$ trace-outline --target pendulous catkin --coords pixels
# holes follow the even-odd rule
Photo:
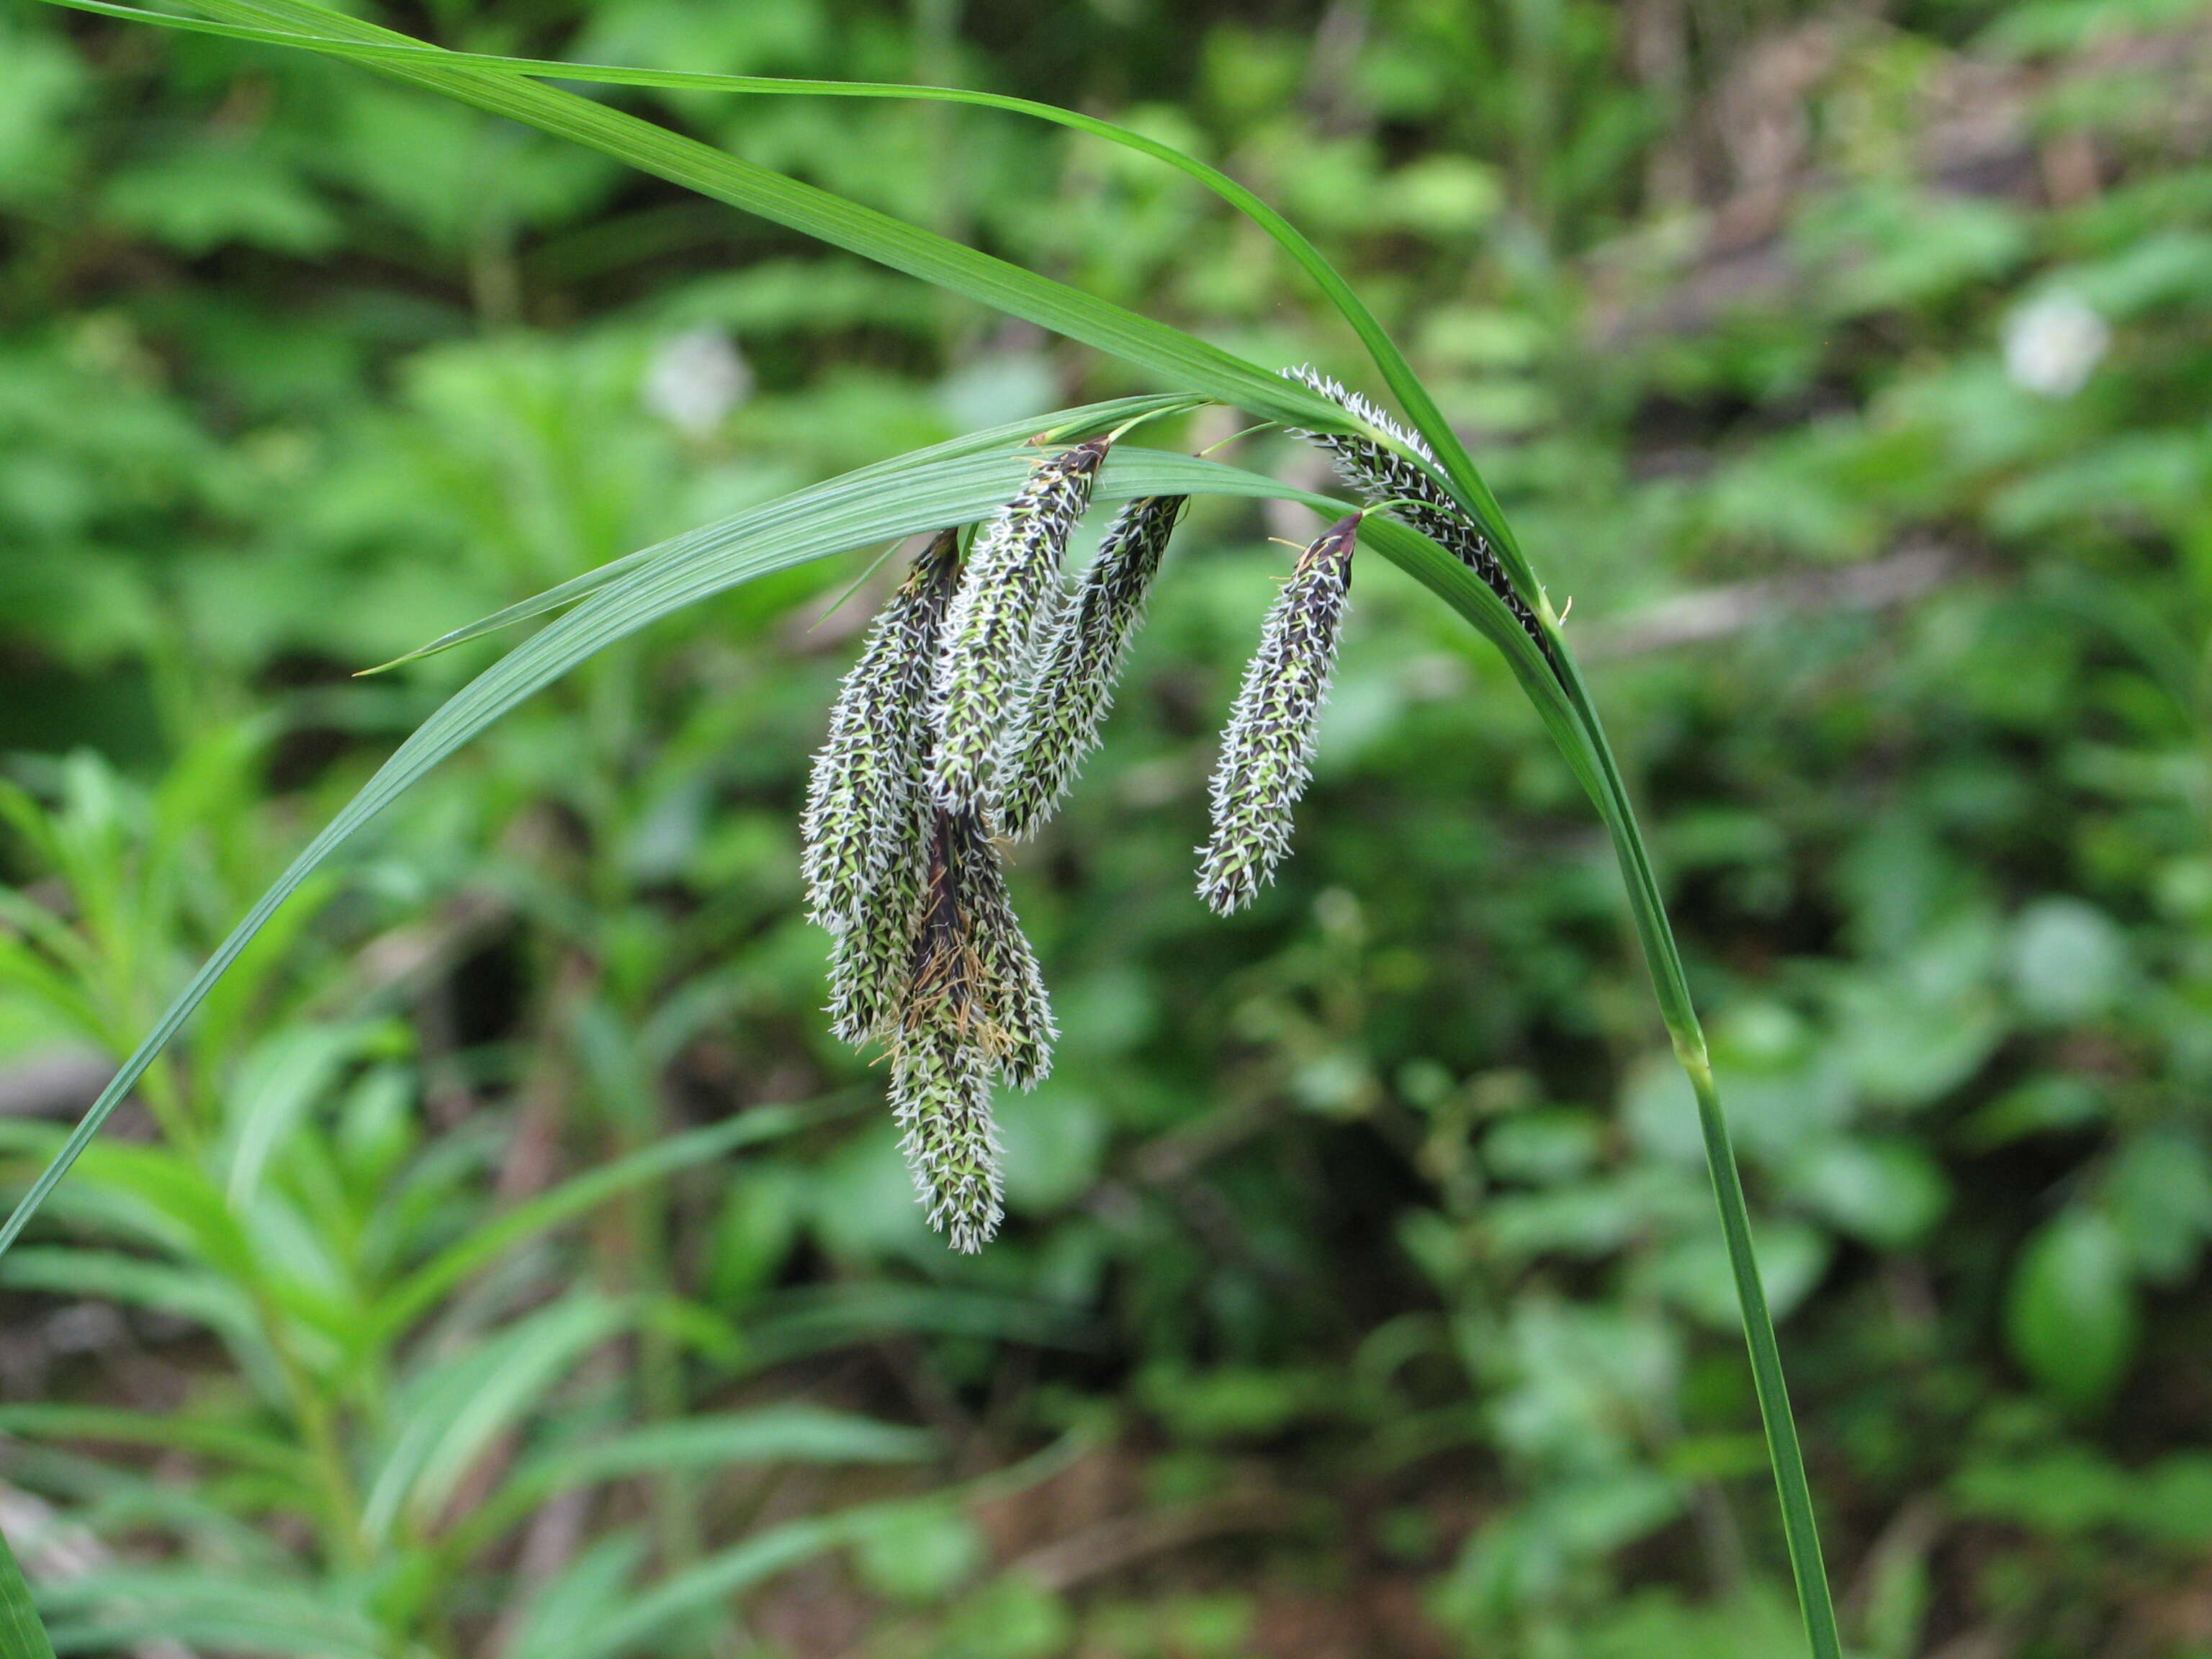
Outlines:
[[[1012,908],[1006,888],[1003,866],[995,848],[984,844],[971,864],[974,943],[987,979],[995,1043],[991,1053],[1002,1077],[1018,1087],[1030,1090],[1049,1073],[1058,1027],[1034,950]]]
[[[987,1056],[992,1066],[1021,1086],[1028,1087],[1048,1073],[1057,1030],[1036,960],[1007,896],[1000,857],[976,813],[932,807],[912,953],[910,987],[900,1018],[902,1034],[926,1027],[946,1030]]]
[[[856,1045],[880,1040],[890,1049],[892,1098],[906,1153],[931,1219],[963,1251],[975,1249],[995,1231],[1003,1212],[990,1091],[997,1079],[1030,1087],[1048,1073],[1057,1029],[1034,952],[1009,902],[1000,848],[993,840],[996,774],[1011,705],[1026,679],[1038,639],[1061,599],[1060,571],[1070,532],[1088,502],[1108,443],[1093,440],[1040,462],[1019,495],[975,537],[963,569],[957,530],[936,538],[878,618],[842,688],[809,787],[802,866],[811,915],[833,934],[830,1011],[836,1034]],[[1109,571],[1135,558],[1158,567],[1158,544],[1121,550]],[[1136,519],[1163,540],[1175,514],[1154,509]]]
[[[1128,502],[1109,525],[1096,559],[1038,647],[1036,666],[1008,723],[998,768],[1000,791],[997,820],[1002,832],[1017,839],[1030,835],[1046,820],[1068,788],[1081,762],[1092,748],[1173,529],[1187,504],[1187,497],[1144,497]]]
[[[1000,1171],[989,1093],[994,1075],[1029,1087],[1048,1072],[1056,1028],[1032,951],[1007,898],[999,854],[975,812],[925,807],[924,860],[910,942],[905,997],[892,1035],[894,1108],[906,1132],[902,1145],[933,1225],[945,1229],[955,1249],[973,1250],[994,1232],[1000,1216]]]
[[[1247,669],[1223,738],[1211,788],[1212,836],[1200,852],[1198,891],[1212,908],[1225,916],[1250,901],[1290,848],[1293,811],[1310,779],[1315,731],[1334,670],[1339,629],[1347,601],[1352,557],[1362,515],[1354,513],[1332,525],[1304,550],[1263,624],[1260,645]]]
[[[1419,465],[1386,445],[1354,434],[1297,431],[1331,454],[1340,476],[1367,501],[1433,540],[1466,564],[1498,598],[1547,656],[1552,649],[1529,605],[1514,586],[1488,538],[1427,469],[1438,465],[1432,450],[1421,437],[1389,416],[1370,400],[1307,365],[1279,371],[1347,410],[1358,418],[1385,434],[1425,465]]]
[[[836,934],[853,927],[881,878],[910,837],[911,803],[918,787],[927,745],[927,697],[938,657],[940,630],[955,589],[959,567],[958,531],[946,530],[931,541],[878,615],[832,707],[827,739],[814,763],[802,820],[802,877],[811,919]]]
[[[1088,505],[1095,478],[1109,446],[1105,440],[1091,440],[1041,462],[1017,497],[975,537],[964,575],[947,615],[931,694],[936,742],[930,769],[930,792],[941,805],[960,810],[989,810],[994,791],[994,766],[1010,706],[1028,673],[1038,633],[1060,592],[1060,571],[1071,531]]]
[[[935,810],[920,799],[918,789],[907,805],[904,821],[886,866],[864,896],[849,925],[832,935],[830,1012],[834,1034],[856,1048],[872,1041],[890,1041],[895,1036],[912,986],[922,890],[924,848]]]
[[[1092,747],[1185,498],[1133,500],[1109,525],[1095,562],[1069,592],[1060,574],[1071,531],[1086,508],[1110,441],[1099,438],[1038,461],[1019,494],[972,538],[964,563],[957,530],[934,538],[878,617],[840,692],[809,787],[803,869],[811,914],[833,934],[830,1014],[841,1038],[887,1046],[902,1145],[931,1223],[961,1252],[977,1250],[1000,1225],[1004,1206],[991,1092],[1000,1079],[1030,1087],[1048,1074],[1058,1032],[1036,956],[1009,900],[999,835],[1026,836],[1048,817]],[[1200,852],[1199,893],[1223,915],[1249,902],[1289,853],[1294,811],[1309,781],[1316,728],[1332,675],[1361,512],[1334,523],[1304,550],[1267,616],[1227,724],[1210,790],[1212,835]],[[1288,371],[1410,452],[1364,437],[1311,433],[1376,511],[1389,511],[1451,550],[1498,592],[1541,646],[1545,638],[1478,527],[1421,463],[1433,459],[1420,440],[1334,382],[1305,369]]]
[[[890,1095],[896,1120],[902,1130],[901,1146],[932,1227],[945,1232],[951,1249],[964,1254],[975,1253],[994,1235],[1003,1217],[1000,1146],[991,1109],[992,1081],[988,1057],[945,1029],[924,1028],[904,1037],[893,1051]]]

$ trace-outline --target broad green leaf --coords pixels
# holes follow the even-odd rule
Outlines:
[[[2049,896],[2028,905],[2015,921],[2011,945],[2011,969],[2014,989],[2022,1008],[2035,1019],[2057,1024],[2087,1020],[2107,1011],[2124,992],[2129,969],[2128,947],[2119,927],[2104,911],[2079,899]]]
[[[1732,1269],[1721,1240],[1703,1233],[1673,1243],[1652,1258],[1645,1276],[1647,1282],[1693,1315],[1719,1330],[1737,1327],[1743,1317],[1732,1285]],[[1814,1289],[1832,1256],[1831,1241],[1808,1224],[1789,1218],[1760,1224],[1756,1233],[1758,1258],[1774,1305],[1786,1314]]]
[[[1800,1198],[1841,1231],[1883,1249],[1901,1249],[1923,1236],[1941,1218],[1950,1200],[1950,1188],[1939,1164],[1919,1146],[1903,1139],[1829,1137],[1812,1145],[1790,1163],[1785,1175]]]
[[[2212,1159],[2196,1126],[2176,1123],[2153,1127],[2127,1138],[2120,1146],[2104,1180],[2102,1198],[2138,1272],[2148,1281],[2179,1288],[2195,1274],[2212,1232]]]
[[[2138,1317],[2126,1246],[2118,1231],[2104,1215],[2076,1206],[2061,1212],[2027,1242],[2014,1267],[2006,1304],[2006,1332],[2014,1353],[2031,1376],[2051,1393],[2077,1410],[2092,1410],[2106,1403],[2124,1376],[2138,1340]]]
[[[2057,1536],[2075,1534],[2112,1524],[2126,1515],[2131,1506],[2130,1476],[2109,1459],[2088,1447],[2062,1443],[2050,1449],[2025,1452],[2009,1448],[2004,1455],[1970,1458],[1950,1480],[1952,1495],[1964,1514],[1996,1518],[2022,1528]]]
[[[854,1565],[864,1587],[878,1595],[910,1603],[939,1600],[978,1571],[989,1558],[989,1545],[974,1522],[949,1494],[886,1506],[856,1531]]]

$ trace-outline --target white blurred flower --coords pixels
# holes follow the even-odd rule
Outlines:
[[[709,325],[684,331],[666,339],[652,356],[641,392],[646,408],[695,439],[710,434],[726,416],[749,397],[754,382],[751,370],[733,340],[720,328]]]
[[[2047,398],[2068,398],[2080,391],[2109,346],[2110,329],[2100,315],[2078,296],[2063,290],[2053,292],[2015,308],[2005,320],[2003,346],[2008,376],[2021,389]]]

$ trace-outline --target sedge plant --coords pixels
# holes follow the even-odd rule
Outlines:
[[[647,172],[1119,357],[1163,390],[994,429],[873,465],[630,555],[426,645],[437,651],[537,615],[562,613],[467,684],[420,726],[265,893],[155,1024],[4,1224],[0,1250],[10,1246],[111,1113],[280,905],[381,808],[509,708],[599,651],[672,611],[769,572],[907,537],[930,538],[842,697],[807,813],[809,904],[831,933],[839,1030],[888,1045],[909,1156],[933,1216],[963,1249],[981,1244],[997,1221],[988,1097],[993,1080],[1030,1081],[1048,1061],[1052,1018],[998,871],[1000,838],[1027,832],[1064,790],[1103,711],[1107,689],[1180,504],[1195,495],[1273,497],[1310,507],[1330,526],[1304,551],[1266,625],[1224,743],[1199,884],[1217,909],[1243,902],[1283,855],[1357,547],[1369,550],[1426,586],[1500,651],[1609,833],[1662,1018],[1693,1091],[1810,1653],[1840,1659],[1809,1492],[1734,1153],[1680,957],[1626,787],[1556,611],[1465,447],[1374,314],[1316,248],[1273,209],[1231,178],[1158,140],[1055,106],[957,88],[647,71],[445,51],[307,0],[195,0],[189,17],[92,0],[52,0],[85,12],[327,55],[597,149]],[[1010,110],[1131,148],[1194,178],[1273,237],[1356,335],[1404,421],[1315,374],[1260,365],[1148,317],[556,87],[549,80],[747,94],[933,100]],[[1128,435],[1143,420],[1215,403],[1321,443],[1358,500],[1348,503],[1206,459],[1143,447]],[[1058,568],[1067,528],[1093,501],[1121,506],[1103,566],[1069,596]],[[31,1620],[16,1577],[0,1571],[0,1618]]]

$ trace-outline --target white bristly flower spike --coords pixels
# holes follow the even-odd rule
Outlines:
[[[973,814],[956,820],[957,872],[963,917],[981,975],[987,1045],[1001,1076],[1018,1087],[1029,1090],[1049,1073],[1058,1029],[1035,952],[1011,904],[1000,856]]]
[[[836,1035],[854,1045],[882,1041],[891,1051],[891,1097],[906,1155],[931,1220],[959,1251],[975,1251],[995,1232],[1002,1216],[999,1154],[990,1094],[999,1077],[1028,1088],[1048,1072],[1057,1030],[1035,955],[1010,904],[1000,856],[981,807],[950,809],[934,801],[926,783],[936,737],[929,694],[961,569],[958,532],[947,530],[930,544],[872,627],[857,664],[842,684],[809,789],[803,871],[813,915],[833,933],[830,1012]],[[1057,459],[1081,486],[1070,514],[1079,512],[1103,446]],[[1045,575],[1057,586],[1057,552]]]
[[[947,1031],[933,1029],[912,1034],[893,1053],[890,1094],[896,1119],[902,1130],[901,1146],[932,1227],[945,1232],[953,1250],[972,1255],[994,1235],[1003,1217],[1000,1146],[991,1110],[991,1078],[988,1057]]]
[[[1034,954],[1008,900],[1000,855],[977,814],[931,807],[913,939],[910,986],[900,1018],[901,1042],[924,1030],[944,1030],[986,1056],[992,1067],[1020,1086],[1028,1087],[1047,1074],[1057,1030]]]
[[[834,1034],[853,1046],[894,1039],[914,979],[927,832],[935,811],[920,799],[918,787],[907,805],[905,824],[886,866],[864,896],[851,924],[832,936],[830,1010]]]
[[[1339,629],[1347,602],[1352,559],[1362,514],[1351,514],[1331,526],[1305,550],[1263,624],[1260,645],[1247,669],[1224,735],[1211,789],[1212,834],[1200,853],[1198,891],[1212,908],[1225,916],[1250,901],[1290,849],[1293,811],[1310,780],[1316,729],[1334,670]]]
[[[1026,680],[1040,629],[1060,597],[1060,573],[1069,535],[1086,507],[1108,440],[1089,441],[1040,463],[1018,496],[975,538],[965,574],[948,613],[931,695],[936,738],[929,784],[934,799],[951,809],[988,811],[994,805],[994,763],[1016,691]]]
[[[1297,430],[1331,454],[1339,473],[1367,501],[1431,538],[1466,564],[1498,596],[1530,637],[1548,654],[1551,647],[1528,604],[1516,589],[1486,534],[1429,471],[1438,465],[1431,447],[1418,434],[1392,418],[1372,402],[1307,365],[1282,369],[1281,374],[1338,404],[1366,425],[1386,434],[1407,454],[1364,436]]]
[[[1035,672],[1009,723],[998,766],[1000,789],[997,818],[1002,833],[1018,839],[1031,834],[1049,817],[1092,747],[1171,533],[1187,503],[1186,497],[1148,497],[1129,501],[1108,527],[1096,559],[1041,642]]]
[[[903,1133],[902,1146],[933,1225],[945,1231],[955,1249],[971,1252],[994,1235],[1001,1218],[999,1148],[992,1116],[991,1085],[996,1076],[1028,1087],[1047,1073],[1056,1029],[1033,952],[1008,902],[998,854],[975,812],[955,813],[933,805],[924,807],[923,861],[910,933],[904,1000],[891,1033],[893,1106]]]
[[[951,529],[939,534],[916,559],[907,579],[879,613],[833,705],[826,742],[815,760],[801,824],[803,882],[811,919],[836,934],[848,930],[908,837],[927,743],[927,696],[940,637],[959,568],[958,532]]]

